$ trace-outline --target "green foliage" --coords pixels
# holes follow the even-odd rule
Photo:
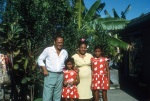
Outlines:
[[[3,21],[1,25],[0,23],[0,38],[1,40],[0,45],[4,52],[8,54],[13,56],[13,68],[14,70],[21,79],[18,83],[29,84],[33,85],[36,84],[43,85],[43,76],[41,72],[37,66],[37,59],[39,55],[43,50],[44,48],[53,44],[53,37],[55,36],[55,32],[58,30],[59,26],[64,26],[64,16],[66,12],[64,2],[60,0],[46,1],[48,0],[28,0],[24,1],[20,0],[13,0],[11,1],[7,1],[7,5],[6,10],[3,14]]]
[[[92,18],[94,15],[97,9],[100,5],[100,1],[96,1],[87,12],[85,16],[84,17],[84,21],[88,22],[92,20]]]
[[[42,98],[38,98],[33,101],[42,101]]]

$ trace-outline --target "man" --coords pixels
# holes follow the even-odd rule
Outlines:
[[[68,55],[67,51],[64,49],[63,48],[64,39],[63,38],[61,35],[58,35],[54,40],[54,45],[50,47],[45,48],[43,52],[40,55],[38,59],[38,65],[42,68],[44,76],[45,76],[44,78],[44,82],[43,97],[43,101],[60,101],[61,99],[62,86],[63,78],[63,71],[62,73],[64,66],[65,68],[64,63],[64,61],[67,59]],[[44,62],[45,60],[45,64]]]

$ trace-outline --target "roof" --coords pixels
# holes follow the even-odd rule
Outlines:
[[[143,23],[144,22],[150,21],[150,11],[149,13],[143,14],[140,16],[136,18],[132,19],[128,25],[128,27],[132,26]]]
[[[140,34],[141,32],[150,30],[150,11],[149,13],[143,14],[140,16],[131,20],[128,24],[126,28],[123,30],[122,30],[121,34],[126,35]]]

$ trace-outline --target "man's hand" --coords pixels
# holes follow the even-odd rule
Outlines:
[[[42,66],[43,71],[43,75],[46,76],[48,76],[48,72],[45,66]]]

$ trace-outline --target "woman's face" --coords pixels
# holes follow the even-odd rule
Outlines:
[[[87,45],[85,44],[81,44],[79,48],[79,52],[82,56],[83,55],[86,53],[87,49]]]

